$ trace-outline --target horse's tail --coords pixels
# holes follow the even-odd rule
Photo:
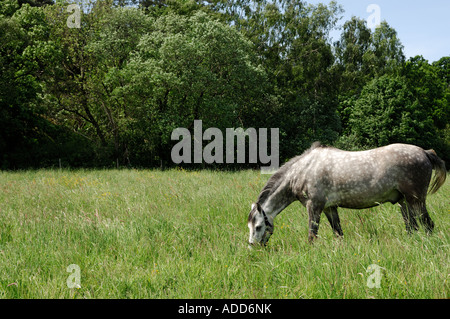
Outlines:
[[[446,171],[445,162],[437,156],[436,152],[432,149],[428,150],[425,150],[425,153],[430,161],[434,170],[435,170],[435,175],[433,181],[429,190],[429,194],[432,194],[436,192],[444,183],[446,179]]]

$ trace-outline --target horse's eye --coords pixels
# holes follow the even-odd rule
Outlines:
[[[254,229],[258,232],[261,230],[262,226],[258,226]]]

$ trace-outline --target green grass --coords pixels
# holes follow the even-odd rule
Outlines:
[[[246,243],[248,238],[247,217],[250,207],[269,177],[256,171],[228,172],[171,170],[162,172],[154,170],[40,170],[40,171],[0,172],[0,298],[449,298],[450,270],[449,266],[450,186],[449,180],[435,195],[429,196],[427,206],[436,226],[434,234],[427,236],[422,229],[416,234],[407,235],[398,206],[388,204],[365,210],[339,210],[345,239],[335,239],[326,218],[322,218],[318,240],[311,246],[307,241],[307,211],[298,203],[293,203],[275,219],[275,230],[268,247],[249,250]],[[81,288],[67,288],[67,278],[71,274],[65,270],[71,264],[77,264],[81,270]],[[367,283],[370,272],[365,271],[372,263],[382,267],[380,288],[368,288]]]

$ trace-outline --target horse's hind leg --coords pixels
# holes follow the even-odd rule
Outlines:
[[[415,196],[406,197],[406,206],[403,200],[399,202],[401,206],[402,214],[406,224],[407,224],[407,228],[408,232],[412,231],[408,229],[408,225],[405,216],[409,219],[410,225],[409,227],[413,227],[415,231],[418,230],[418,225],[415,219],[416,216],[424,227],[426,232],[429,234],[433,231],[434,227],[434,223],[431,219],[429,215],[426,207],[425,200]],[[405,214],[405,209],[407,211]]]
[[[422,201],[419,205],[420,210],[419,215],[419,221],[421,222],[424,227],[427,234],[431,234],[433,231],[434,227],[434,223],[431,219],[428,213],[425,202],[426,201]]]
[[[337,209],[337,207],[329,207],[324,210],[324,212],[334,232],[337,236],[343,236],[343,233],[341,228],[340,221]]]
[[[403,218],[405,223],[407,232],[411,233],[418,230],[418,225],[414,215],[414,212],[404,199],[403,199],[398,202],[400,206],[402,215]]]
[[[404,201],[406,201],[408,211],[408,215],[411,220],[416,217],[418,217],[420,222],[422,223],[427,233],[432,233],[434,226],[434,224],[430,217],[426,208],[426,199],[428,186],[431,178],[432,172],[431,167],[428,168],[424,167],[415,171],[414,179],[408,180],[401,182],[398,191],[404,195]],[[414,221],[413,226],[417,230],[417,222]],[[402,203],[402,213],[405,219],[404,209]]]

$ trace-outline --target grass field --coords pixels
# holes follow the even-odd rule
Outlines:
[[[298,203],[293,203],[275,219],[275,231],[267,248],[247,249],[248,229],[246,223],[250,206],[269,177],[256,171],[227,172],[171,170],[167,171],[145,170],[40,170],[17,172],[0,172],[0,298],[449,298],[450,262],[450,177],[438,193],[428,197],[428,210],[436,225],[435,232],[428,237],[421,228],[417,234],[407,235],[398,206],[388,204],[365,210],[339,210],[345,239],[335,239],[326,218],[322,218],[318,240],[311,246],[307,241],[307,211]],[[66,268],[75,263],[81,271],[80,288],[68,288],[67,279],[71,274]],[[372,273],[367,268],[374,263],[381,268],[380,288],[369,288],[367,283]]]

